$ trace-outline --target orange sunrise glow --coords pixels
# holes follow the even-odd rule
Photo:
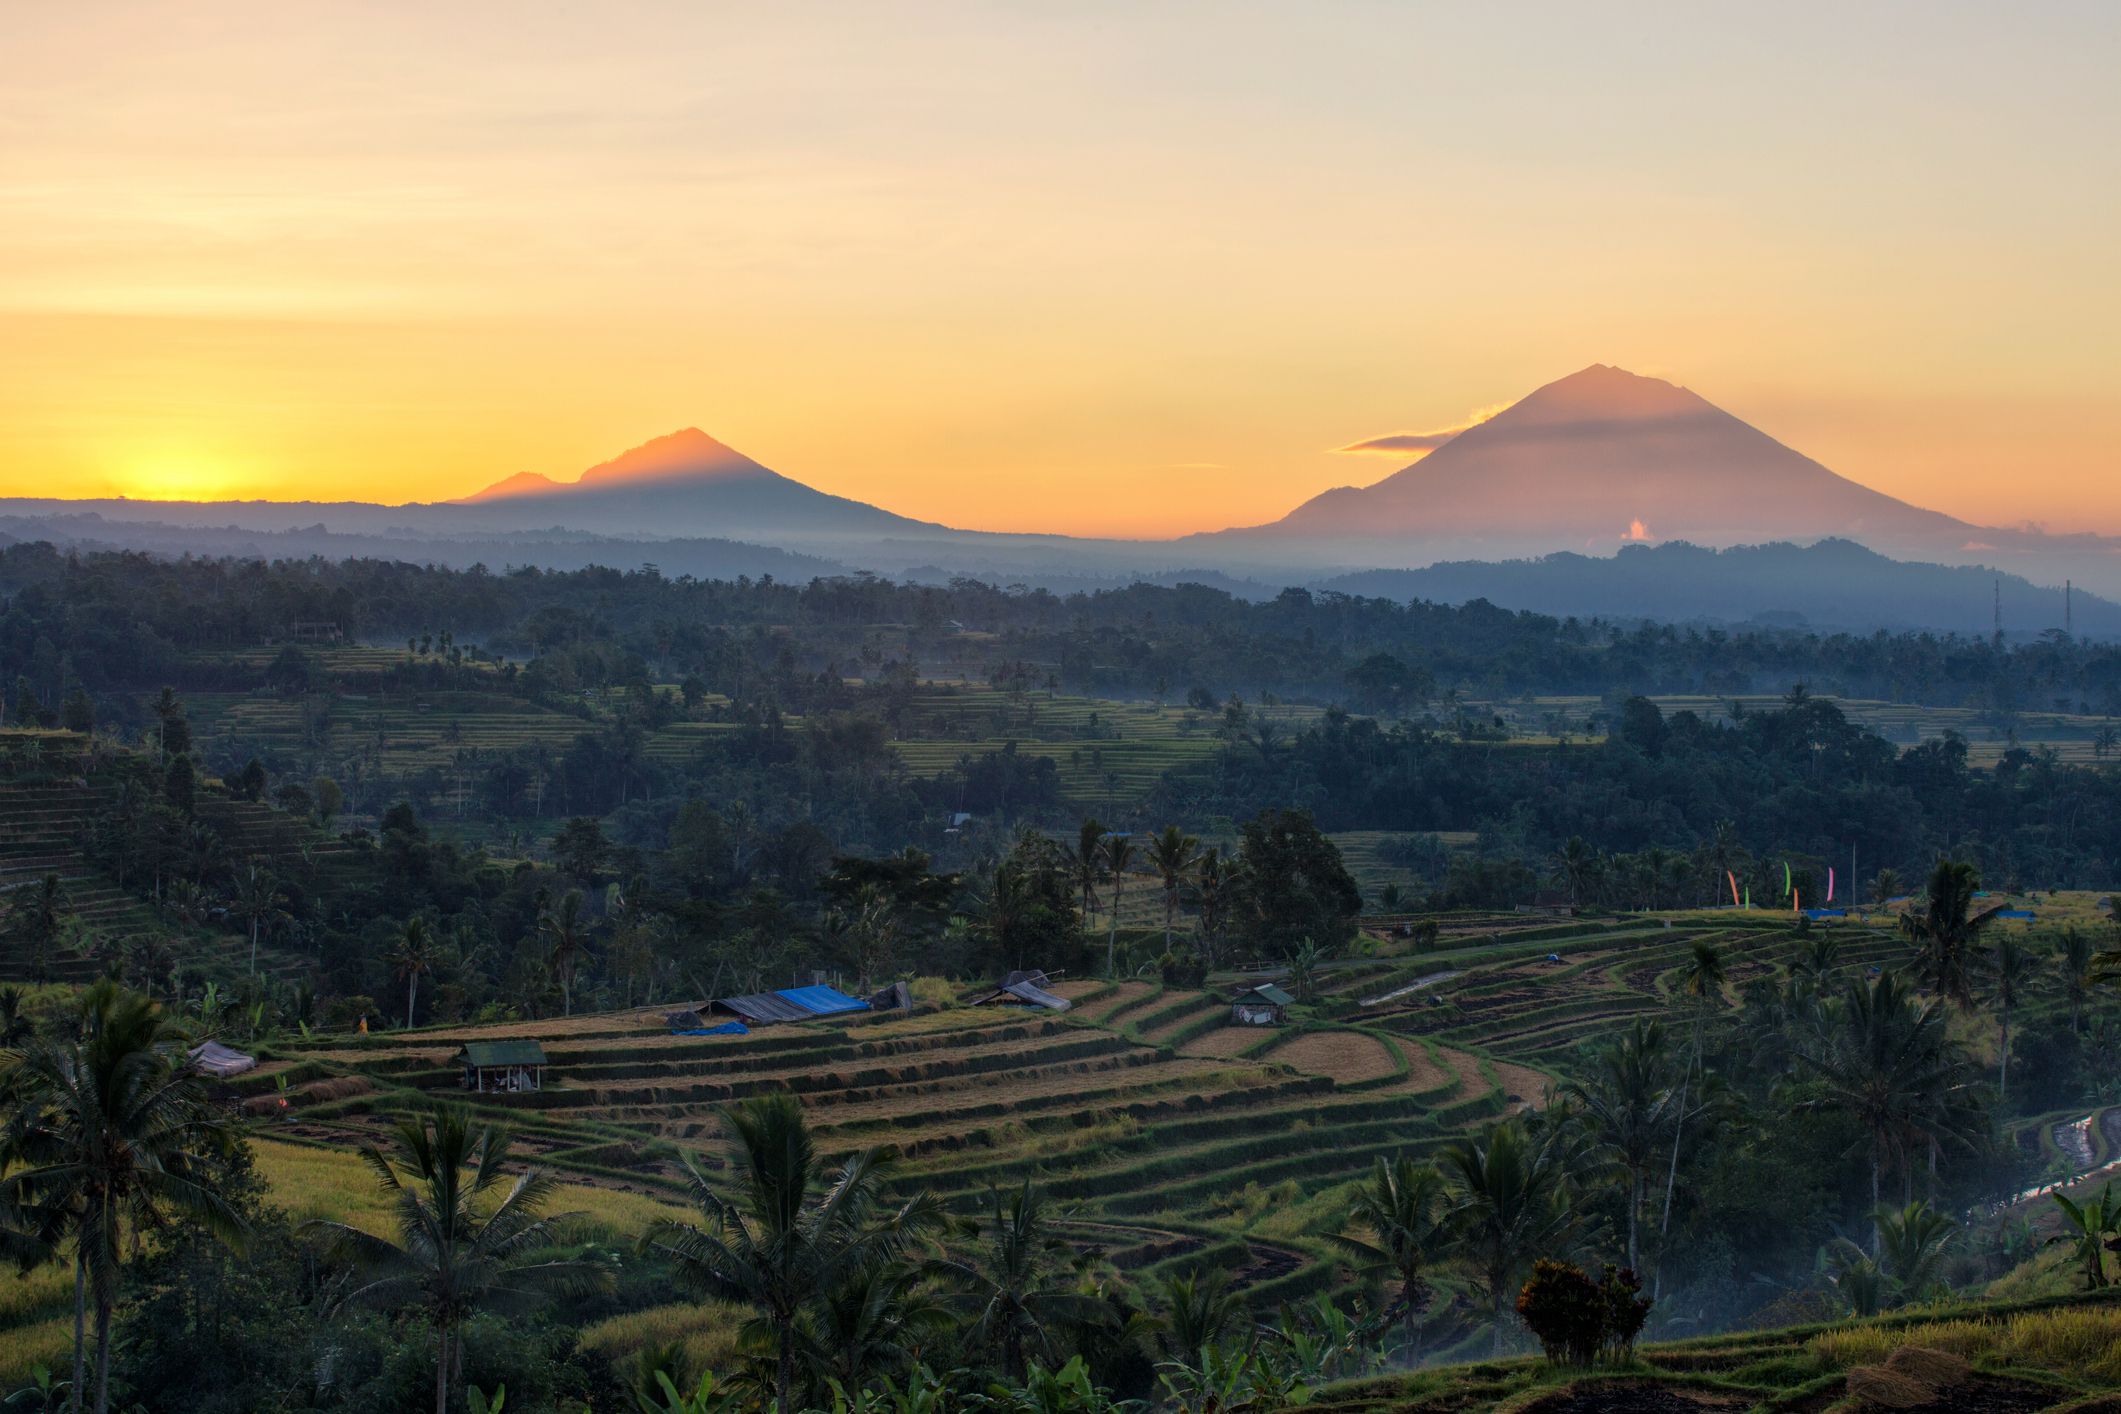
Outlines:
[[[1426,448],[1343,454],[1366,441],[1456,429],[1557,375],[1599,361],[1673,379],[1864,485],[1981,523],[2121,531],[2121,288],[2110,268],[2121,203],[2111,78],[2112,10],[1938,8],[1914,34],[1888,12],[1801,6],[1770,34],[1717,11],[1665,6],[1629,24],[1581,7],[1389,7],[1331,26],[1303,9],[1178,4],[1114,16],[1018,7],[183,5],[19,7],[0,55],[0,495],[438,500],[526,471],[561,479],[652,436],[691,425],[816,488],[961,527],[1153,537],[1269,520],[1328,487],[1376,481]]]

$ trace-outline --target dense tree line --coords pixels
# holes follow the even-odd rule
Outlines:
[[[43,543],[0,549],[0,683],[26,679],[42,708],[57,711],[72,681],[96,690],[219,685],[226,671],[186,650],[245,647],[283,635],[296,623],[333,624],[349,637],[392,644],[410,636],[542,664],[541,686],[555,690],[692,676],[715,692],[803,711],[849,704],[842,676],[877,677],[888,660],[967,663],[982,677],[1011,665],[1072,691],[1130,697],[1271,693],[1392,713],[1453,693],[1490,699],[1531,693],[1632,694],[1778,692],[1801,681],[1822,692],[1998,710],[2121,711],[2121,649],[2052,635],[2021,644],[1925,633],[1828,635],[1765,628],[1731,632],[1570,619],[1500,610],[1480,600],[1458,607],[1291,589],[1262,604],[1202,586],[1137,586],[1064,596],[960,580],[945,586],[897,584],[865,576],[809,582],[701,581],[640,569],[461,571],[382,561],[163,560],[138,553],[63,554]],[[887,699],[888,683],[862,695]]]

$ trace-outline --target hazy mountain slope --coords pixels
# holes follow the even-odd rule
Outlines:
[[[1315,580],[1314,587],[1361,595],[1456,604],[1484,598],[1501,607],[1563,615],[1664,621],[1801,622],[1838,629],[1921,628],[1983,634],[1992,627],[1999,580],[2005,630],[2014,636],[2064,625],[2064,593],[1984,568],[1895,561],[1848,540],[1829,540],[1805,547],[1783,543],[1715,550],[1681,543],[1625,547],[1614,557],[1592,557],[1571,553],[1501,563],[1449,562],[1412,570],[1376,570]],[[2072,596],[2073,627],[2081,637],[2121,637],[2121,606],[2078,589]]]

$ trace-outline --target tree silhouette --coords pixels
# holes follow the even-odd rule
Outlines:
[[[345,1297],[352,1303],[391,1309],[418,1306],[433,1323],[437,1336],[435,1414],[447,1414],[450,1388],[462,1372],[462,1324],[478,1311],[519,1312],[563,1294],[591,1289],[608,1279],[608,1269],[600,1262],[542,1255],[562,1242],[564,1226],[579,1214],[541,1216],[557,1185],[549,1171],[534,1169],[508,1176],[511,1137],[504,1128],[474,1125],[461,1107],[440,1106],[427,1115],[397,1124],[395,1157],[370,1144],[361,1153],[393,1204],[396,1236],[377,1236],[349,1224],[318,1220],[308,1226],[325,1236],[335,1256],[353,1265],[360,1282]]]
[[[180,1213],[223,1237],[239,1239],[243,1226],[209,1179],[209,1160],[231,1141],[225,1119],[207,1100],[198,1072],[181,1057],[181,1035],[151,999],[105,980],[82,993],[71,1025],[32,1042],[8,1077],[15,1108],[0,1139],[0,1208],[17,1228],[16,1257],[50,1259],[70,1244],[75,1267],[74,1408],[78,1411],[85,1384],[85,1312],[92,1301],[95,1323],[97,1414],[107,1411],[111,1321],[128,1237]]]

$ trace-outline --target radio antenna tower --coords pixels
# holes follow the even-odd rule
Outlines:
[[[2000,576],[1993,581],[1994,606],[1993,611],[1993,637],[1996,644],[2000,646],[2003,639],[2003,629],[2001,612],[2000,589]]]
[[[2073,586],[2070,580],[2065,579],[2065,635],[2073,634]]]

